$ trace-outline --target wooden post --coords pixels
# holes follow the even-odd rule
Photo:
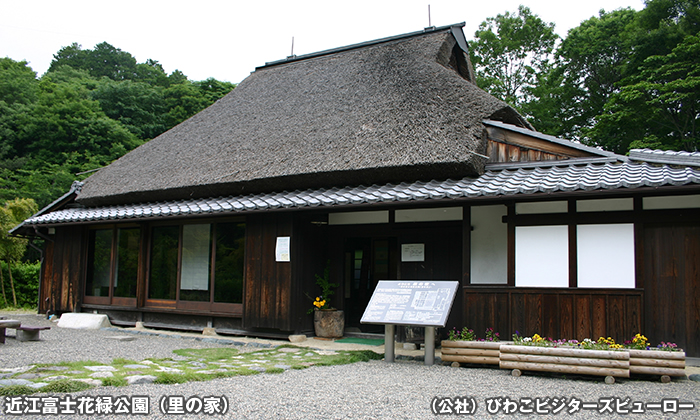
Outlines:
[[[425,326],[425,351],[424,362],[426,366],[430,366],[434,364],[435,354],[435,327],[429,326]]]
[[[394,362],[395,349],[394,338],[395,326],[392,324],[385,324],[385,362]]]

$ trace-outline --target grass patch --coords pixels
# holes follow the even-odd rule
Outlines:
[[[206,361],[215,361],[230,358],[239,354],[238,350],[230,348],[206,348],[202,349],[181,349],[172,351],[177,355],[185,357],[191,357],[197,359],[202,359]]]
[[[25,386],[12,386],[0,388],[0,396],[26,395],[36,393],[68,393],[82,391],[93,386],[75,379],[90,378],[92,372],[85,367],[94,366],[110,365],[115,368],[114,377],[100,378],[102,386],[121,387],[129,385],[125,376],[139,374],[156,376],[155,384],[176,384],[237,376],[255,375],[259,373],[282,374],[288,369],[301,370],[311,366],[334,366],[382,359],[383,355],[369,350],[325,352],[292,345],[284,345],[277,348],[243,352],[231,347],[198,349],[186,349],[174,350],[175,358],[150,359],[139,361],[122,358],[116,358],[108,364],[93,361],[65,362],[54,364],[38,364],[28,372],[41,372],[53,375],[64,375],[70,378],[53,382],[42,388],[37,389]],[[144,365],[144,368],[126,368],[125,365]],[[60,366],[63,370],[52,370],[53,366]],[[39,377],[35,382],[42,381]]]
[[[0,387],[0,396],[8,396],[27,395],[35,393],[40,390],[23,385],[12,385],[5,387]]]
[[[100,378],[102,382],[102,386],[109,386],[118,387],[127,386],[128,384],[127,380],[121,377],[116,376],[114,377],[104,378]]]
[[[315,362],[315,366],[328,366],[341,365],[362,362],[366,362],[372,360],[381,360],[384,356],[369,350],[360,350],[356,351],[342,351],[335,355],[330,355]]]
[[[39,390],[43,393],[66,393],[77,392],[85,390],[90,388],[93,386],[83,382],[66,379],[53,382]]]
[[[112,361],[111,365],[117,368],[121,368],[125,365],[134,364],[140,364],[136,361],[122,358],[116,358]]]

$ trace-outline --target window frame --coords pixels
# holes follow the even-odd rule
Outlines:
[[[245,298],[246,248],[244,239],[243,266],[242,303],[215,302],[216,268],[217,226],[221,224],[235,223],[247,225],[245,218],[228,218],[223,220],[217,219],[205,219],[160,221],[149,224],[148,229],[148,239],[145,249],[146,266],[144,272],[144,307],[162,309],[197,311],[224,313],[242,317],[243,311],[243,302]],[[211,229],[209,249],[210,253],[209,258],[209,301],[186,301],[180,299],[181,280],[182,272],[183,233],[185,225],[208,225]],[[154,299],[149,296],[152,264],[153,229],[166,226],[178,226],[178,239],[176,283],[175,299]],[[247,227],[243,238],[247,237]]]
[[[131,224],[110,224],[90,226],[87,233],[85,253],[85,271],[84,281],[82,287],[82,293],[83,303],[90,304],[129,307],[136,307],[138,300],[138,291],[139,286],[142,282],[142,272],[141,268],[143,259],[143,245],[144,241],[142,225],[130,223]],[[118,231],[121,229],[139,229],[138,259],[137,264],[136,293],[136,297],[120,297],[114,296],[114,283],[117,272],[117,263],[119,243],[119,238]],[[90,264],[90,243],[92,233],[99,230],[107,230],[111,231],[110,259],[109,278],[109,291],[108,296],[92,296],[87,294],[87,290]]]

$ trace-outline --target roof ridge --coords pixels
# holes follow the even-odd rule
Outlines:
[[[377,39],[340,47],[333,48],[303,55],[298,56],[294,55],[288,57],[284,59],[268,62],[265,65],[256,67],[256,71],[288,63],[301,61],[352,50],[394,41],[424,35],[430,33],[436,33],[451,30],[456,27],[463,28],[466,23],[463,22],[439,27],[431,26],[418,31],[392,36]]]

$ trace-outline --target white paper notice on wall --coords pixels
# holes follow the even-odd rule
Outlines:
[[[425,261],[425,253],[424,244],[401,244],[401,262],[421,262]]]
[[[277,237],[276,244],[276,262],[290,262],[290,237]]]

